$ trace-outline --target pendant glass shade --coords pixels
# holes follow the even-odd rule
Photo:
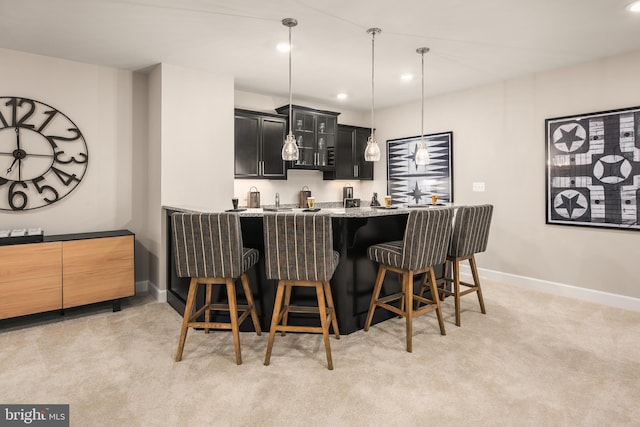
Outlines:
[[[290,133],[286,136],[282,151],[282,159],[288,161],[293,161],[298,160],[299,156],[299,151],[298,147],[296,143],[295,136]]]
[[[380,161],[380,150],[377,142],[374,136],[370,136],[367,141],[367,144],[364,153],[365,161]]]
[[[418,146],[418,148],[415,157],[415,161],[416,165],[428,165],[430,162],[430,157],[426,144],[425,140],[421,140]]]
[[[415,164],[421,166],[428,165],[430,161],[430,157],[424,137],[424,54],[429,51],[429,48],[423,47],[416,49],[417,53],[421,54],[422,58],[422,92],[421,127],[421,139],[418,145],[415,157]]]
[[[381,32],[381,28],[369,28],[366,32],[372,35],[372,69],[371,88],[372,92],[371,113],[371,135],[368,139],[364,154],[365,161],[375,162],[380,160],[380,148],[375,138],[374,117],[374,68],[375,36]]]
[[[297,26],[297,20],[290,18],[286,18],[281,21],[283,25],[289,28],[289,106],[289,132],[285,139],[282,149],[282,159],[285,161],[297,161],[299,158],[299,151],[292,129],[292,122],[293,118],[292,113],[292,86],[291,57],[292,46],[291,41],[291,37],[292,27]]]

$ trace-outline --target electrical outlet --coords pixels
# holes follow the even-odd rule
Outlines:
[[[485,183],[483,182],[473,182],[473,191],[476,192],[484,192],[485,190]]]

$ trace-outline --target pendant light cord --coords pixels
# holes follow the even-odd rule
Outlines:
[[[371,135],[372,141],[374,138],[374,98],[375,96],[374,87],[375,53],[374,44],[375,46],[375,38],[376,32],[375,29],[372,33],[372,74],[371,85],[372,91],[371,114]]]
[[[292,135],[292,119],[293,121],[292,114],[292,70],[291,49],[292,51],[291,38],[292,28],[293,27],[289,26],[289,134]]]
[[[421,141],[423,145],[424,143],[424,52],[425,51],[421,52],[422,60],[422,81],[421,86],[422,84],[421,93],[422,102],[421,115]]]

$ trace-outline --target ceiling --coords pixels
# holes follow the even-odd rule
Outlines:
[[[378,26],[383,32],[375,38],[375,109],[420,100],[420,56],[415,49],[424,46],[431,48],[425,56],[425,95],[429,96],[640,49],[640,15],[625,10],[629,0],[253,0],[0,0],[0,47],[43,55],[131,70],[141,70],[161,62],[234,76],[236,89],[288,98],[288,54],[275,50],[277,43],[287,41],[288,30],[280,21],[290,16],[299,22],[292,32],[293,103],[313,102],[354,111],[366,111],[371,108],[371,37],[365,30]],[[400,81],[400,75],[409,72],[416,76],[411,82]],[[338,92],[346,92],[350,97],[343,101],[335,100]]]

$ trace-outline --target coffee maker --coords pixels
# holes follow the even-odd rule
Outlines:
[[[352,199],[353,197],[353,187],[349,185],[343,187],[343,204],[345,199]]]

